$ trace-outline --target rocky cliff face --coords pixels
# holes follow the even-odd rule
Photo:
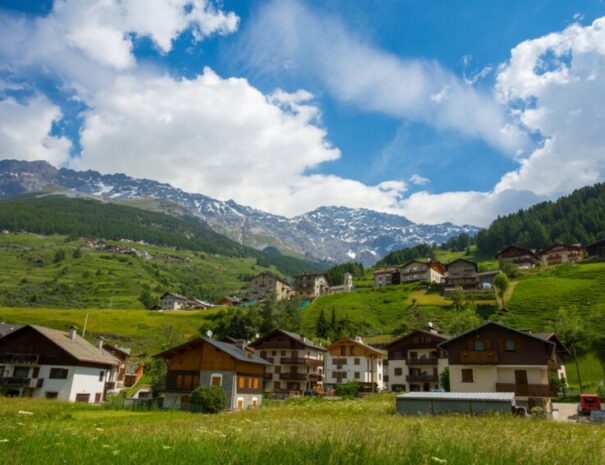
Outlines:
[[[67,169],[57,169],[44,161],[28,162],[9,160],[0,160],[0,197],[9,197],[30,192],[51,190],[112,200],[131,201],[142,207],[158,209],[174,214],[187,213],[201,217],[216,231],[249,246],[261,249],[272,246],[302,254],[308,257],[337,262],[356,261],[371,265],[391,251],[424,242],[441,242],[461,232],[475,233],[477,228],[470,226],[457,226],[450,223],[435,225],[416,224],[404,217],[370,210],[326,206],[293,218],[287,218],[237,204],[233,201],[220,201],[201,194],[186,193],[167,184],[145,179],[137,179],[121,174],[103,175],[94,171],[79,172]]]

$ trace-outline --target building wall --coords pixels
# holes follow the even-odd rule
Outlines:
[[[376,287],[380,287],[387,286],[392,284],[392,272],[387,272],[389,273],[375,273],[374,278],[374,286]]]
[[[185,300],[176,298],[173,296],[169,295],[164,297],[161,301],[160,306],[162,310],[178,310],[183,308],[185,304]]]
[[[546,265],[554,265],[562,263],[569,263],[579,261],[584,257],[580,249],[568,249],[564,247],[556,247],[541,255],[542,262]]]
[[[346,357],[328,355],[326,358],[325,369],[325,379],[324,384],[328,387],[333,387],[338,384],[344,384],[351,381],[355,381],[364,384],[375,383],[379,391],[385,388],[383,358],[373,358],[361,356],[344,356]],[[339,383],[334,373],[336,372],[346,373],[346,377],[343,377]],[[339,365],[334,364],[334,359],[345,359],[346,363]],[[354,377],[357,372],[359,377]],[[359,363],[355,364],[356,358]]]
[[[323,377],[324,372],[323,363],[323,351],[316,350],[308,348],[302,349],[278,348],[263,349],[258,352],[260,356],[272,363],[272,365],[265,368],[265,389],[274,391],[287,390],[299,390],[312,389],[317,386],[321,387],[323,384],[323,380],[313,380],[307,376],[307,380],[294,380],[280,379],[280,373],[291,373],[293,365],[297,367],[296,372],[301,373],[318,375]],[[296,357],[307,357],[310,359],[322,363],[317,365],[313,363],[305,365],[299,365],[285,364],[281,362],[281,358],[294,358]]]
[[[285,299],[289,297],[292,290],[290,286],[273,276],[263,273],[263,274],[256,276],[250,280],[248,290],[249,299],[256,300],[267,297],[273,293],[277,301]]]

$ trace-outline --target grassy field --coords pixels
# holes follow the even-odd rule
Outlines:
[[[76,325],[81,333],[88,313],[87,338],[102,336],[109,342],[133,348],[133,355],[144,357],[158,352],[163,348],[175,345],[199,335],[199,329],[205,318],[219,311],[215,309],[191,311],[176,311],[162,312],[142,310],[107,310],[91,309],[81,310],[69,309],[65,310],[55,309],[25,308],[0,308],[0,321],[25,324],[30,323],[66,330],[72,325]]]
[[[0,235],[0,306],[28,306],[74,308],[144,308],[139,299],[143,286],[148,286],[155,296],[168,289],[191,294],[191,296],[214,301],[226,294],[231,294],[242,290],[246,285],[244,278],[269,270],[276,273],[276,269],[257,266],[254,258],[230,258],[197,252],[128,243],[120,245],[136,248],[154,255],[169,256],[174,258],[147,260],[138,257],[99,252],[86,248],[83,241],[70,241],[64,236],[45,236],[23,233]],[[58,250],[65,250],[65,259],[55,264],[55,256]],[[78,247],[81,251],[81,257],[74,259],[73,254]]]
[[[469,417],[465,416],[409,417],[394,415],[394,397],[381,395],[360,400],[338,401],[306,400],[264,407],[256,410],[208,416],[174,412],[140,412],[107,410],[81,405],[68,405],[51,401],[0,399],[0,463],[36,465],[65,464],[109,464],[114,465],[138,463],[153,464],[256,464],[439,465],[491,465],[500,464],[565,465],[569,464],[600,465],[605,461],[605,429],[600,426],[569,424],[502,416]]]

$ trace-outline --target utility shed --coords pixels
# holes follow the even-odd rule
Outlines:
[[[397,413],[404,414],[438,414],[455,413],[478,414],[498,412],[501,413],[512,413],[515,402],[515,393],[476,393],[454,392],[410,392],[397,396],[396,401],[396,407]]]

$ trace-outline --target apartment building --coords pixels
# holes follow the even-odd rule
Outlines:
[[[384,373],[384,363],[387,359],[387,352],[368,345],[359,337],[353,338],[344,338],[335,342],[328,346],[325,365],[325,388],[333,388],[338,384],[342,384],[352,381],[358,382],[366,393],[380,391],[385,388]]]
[[[322,387],[323,383],[325,348],[298,334],[280,329],[276,329],[259,338],[251,344],[259,356],[270,363],[265,369],[265,389],[272,391],[277,394],[287,394],[297,393]]]
[[[410,260],[400,267],[401,281],[403,283],[423,281],[435,283],[440,283],[443,281],[445,273],[445,267],[441,262],[432,260],[423,261],[421,260]]]
[[[292,287],[284,280],[268,272],[264,272],[252,278],[249,283],[248,288],[248,296],[250,300],[259,300],[273,295],[277,301],[288,299],[292,295],[293,291]]]

